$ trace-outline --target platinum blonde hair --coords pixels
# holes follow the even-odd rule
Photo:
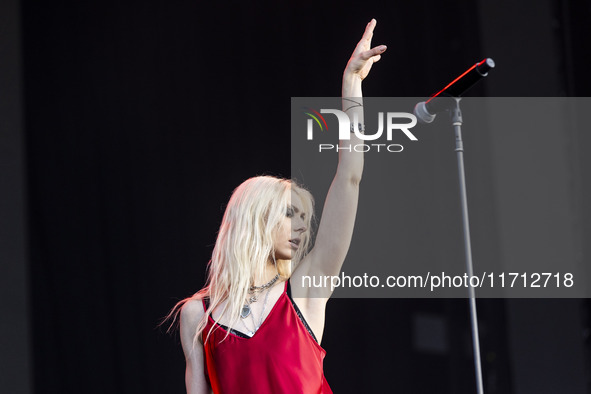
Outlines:
[[[168,317],[173,317],[173,325],[183,305],[190,300],[201,300],[205,297],[209,297],[209,306],[203,318],[198,324],[194,338],[194,345],[201,334],[211,313],[226,300],[220,316],[232,316],[230,327],[236,327],[242,307],[249,296],[248,291],[256,276],[262,277],[269,261],[275,262],[279,274],[283,280],[287,280],[297,263],[303,259],[309,248],[311,240],[311,225],[314,203],[312,195],[294,181],[270,176],[257,176],[245,181],[235,189],[227,205],[208,267],[208,277],[206,286],[191,297],[181,301],[174,307]],[[303,205],[303,209],[306,213],[306,230],[301,236],[300,246],[290,261],[275,260],[274,242],[276,234],[287,214],[287,210],[291,203],[292,194],[297,194]],[[211,331],[206,335],[208,340]]]

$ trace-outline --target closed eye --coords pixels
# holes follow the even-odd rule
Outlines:
[[[296,216],[294,215],[301,212],[300,217],[304,221],[306,217],[306,213],[303,211],[294,206],[291,205],[287,207],[286,212],[286,216],[290,218]]]
[[[286,210],[286,216],[289,218],[293,217],[295,213],[294,214],[294,209],[290,206],[288,206]]]

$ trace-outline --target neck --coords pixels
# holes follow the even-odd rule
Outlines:
[[[277,267],[273,261],[270,261],[266,266],[263,274],[264,275],[255,277],[254,284],[254,286],[260,286],[267,283],[273,279],[278,273]]]

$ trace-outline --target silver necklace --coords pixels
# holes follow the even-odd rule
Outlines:
[[[255,322],[254,318],[254,314],[249,312],[253,324],[254,330],[255,331],[252,331],[248,328],[243,319],[240,319],[240,320],[245,328],[246,328],[247,332],[246,334],[251,337],[256,333],[261,326],[263,322],[264,313],[266,308],[267,303],[270,292],[272,285],[269,288],[268,286],[267,291],[264,300],[263,306],[260,317],[258,326]]]
[[[275,277],[268,282],[260,286],[250,286],[248,293],[252,294],[247,301],[243,306],[240,313],[240,318],[243,319],[247,318],[251,313],[251,309],[250,304],[257,302],[260,295],[265,290],[269,288],[275,284],[279,278],[279,273]]]

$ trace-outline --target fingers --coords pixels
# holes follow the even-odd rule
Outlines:
[[[373,63],[378,62],[381,58],[381,54],[385,52],[387,48],[384,44],[373,48],[371,46],[371,41],[373,36],[373,32],[377,22],[374,18],[367,25],[364,33],[361,39],[357,45],[347,65],[346,70],[347,71],[353,74],[358,74],[363,79],[366,77]]]
[[[385,45],[380,45],[382,46],[375,47],[369,50],[365,51],[360,54],[360,56],[363,60],[367,60],[373,57],[378,56],[385,52],[387,48]]]
[[[380,55],[386,51],[387,50],[387,46],[385,45],[381,45],[371,49],[371,50],[369,51],[374,53],[374,56]]]
[[[378,22],[374,19],[372,19],[367,25],[363,35],[361,41],[367,40],[371,41],[372,35],[373,37],[373,32],[377,23]]]

